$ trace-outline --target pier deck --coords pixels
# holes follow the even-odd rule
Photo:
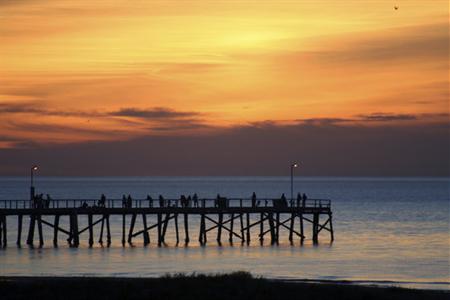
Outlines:
[[[219,199],[201,199],[189,202],[173,199],[156,200],[140,199],[127,202],[121,199],[108,199],[102,203],[94,199],[76,199],[42,200],[38,203],[28,200],[0,200],[0,246],[7,247],[7,216],[12,217],[17,216],[17,237],[16,244],[21,247],[24,216],[29,219],[26,243],[30,246],[34,246],[34,237],[37,225],[39,247],[44,246],[43,228],[53,229],[53,246],[58,247],[58,233],[65,234],[70,247],[78,247],[80,243],[80,235],[84,233],[88,235],[88,245],[93,247],[94,241],[93,226],[100,226],[99,244],[103,244],[104,235],[108,247],[111,243],[111,235],[110,216],[115,215],[122,216],[122,246],[127,243],[132,244],[135,237],[142,236],[144,245],[150,244],[150,232],[155,230],[158,247],[165,244],[166,233],[169,225],[173,225],[176,233],[176,243],[180,243],[180,227],[184,230],[184,243],[188,244],[190,240],[190,233],[189,218],[194,216],[200,219],[197,230],[197,237],[200,244],[204,246],[207,242],[207,232],[215,231],[217,244],[221,245],[223,232],[228,234],[228,239],[231,244],[234,238],[240,242],[249,244],[251,240],[251,227],[259,226],[258,240],[263,244],[265,235],[270,237],[270,244],[279,244],[280,230],[288,230],[289,241],[293,243],[295,235],[303,243],[305,236],[304,221],[311,225],[311,235],[313,243],[318,243],[319,233],[323,230],[329,231],[331,241],[335,240],[332,221],[331,201],[326,199],[290,200],[281,203],[279,199],[258,199],[254,202],[250,199],[221,198]],[[82,229],[79,223],[79,216],[87,216],[88,222]],[[62,217],[67,217],[69,221],[68,228],[61,228],[60,221]],[[142,220],[141,229],[135,228],[138,215]],[[181,217],[184,226],[180,226],[178,222]],[[321,216],[325,216],[323,224],[320,222]],[[154,224],[149,223],[155,218]],[[52,222],[47,219],[53,217]]]

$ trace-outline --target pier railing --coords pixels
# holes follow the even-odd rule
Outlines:
[[[213,198],[203,198],[196,200],[192,200],[188,202],[184,202],[180,199],[132,199],[131,201],[122,199],[106,199],[104,204],[98,199],[62,199],[22,200],[0,200],[0,209],[21,209],[44,208],[137,208],[209,208],[220,207],[224,208],[233,207],[239,208],[264,207],[281,207],[314,208],[331,208],[331,200],[327,199],[287,200],[283,202],[279,199],[272,199],[266,198],[253,200],[249,198],[223,198],[219,199]]]

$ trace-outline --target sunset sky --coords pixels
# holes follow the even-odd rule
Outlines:
[[[43,164],[43,174],[90,175],[120,174],[167,175],[247,174],[258,175],[283,174],[283,161],[309,159],[306,175],[448,175],[449,103],[449,20],[448,1],[411,0],[383,1],[300,1],[263,0],[259,1],[215,0],[177,1],[95,0],[90,1],[46,0],[0,0],[0,175],[21,175],[33,163]],[[259,159],[274,160],[263,168],[253,152],[265,152]],[[348,154],[352,158],[340,159],[325,150]],[[336,172],[353,160],[352,172]],[[121,155],[138,158],[146,162],[122,160]],[[381,157],[374,154],[380,151],[368,145],[383,146]],[[251,140],[255,148],[239,147]],[[173,163],[182,157],[184,161],[176,167]],[[388,150],[385,143],[398,143]],[[274,145],[263,149],[255,145]],[[192,154],[185,154],[186,146]]]

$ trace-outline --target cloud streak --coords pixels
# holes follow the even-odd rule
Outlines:
[[[173,109],[163,107],[147,108],[140,108],[130,107],[124,108],[114,111],[106,111],[102,112],[96,111],[86,111],[60,110],[48,109],[42,106],[39,106],[37,102],[27,102],[25,103],[0,103],[0,114],[32,114],[52,116],[71,117],[123,117],[153,120],[189,118],[200,116],[201,114],[197,112],[178,111]]]
[[[143,109],[128,107],[130,108],[123,108],[117,111],[110,112],[105,115],[124,117],[138,118],[147,119],[157,120],[162,119],[173,119],[180,118],[195,117],[200,114],[196,112],[188,112],[178,111],[171,109],[162,107],[158,107],[149,109]]]
[[[383,113],[377,112],[379,113],[375,113],[364,115],[358,115],[359,119],[363,121],[375,122],[379,122],[402,121],[406,121],[417,120],[418,117],[416,115],[408,114],[399,114],[387,113]]]

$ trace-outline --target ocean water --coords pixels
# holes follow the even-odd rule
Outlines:
[[[294,183],[295,192],[305,193],[311,198],[332,199],[333,221],[335,241],[331,244],[329,234],[325,229],[320,233],[318,246],[311,242],[311,226],[305,222],[306,241],[302,246],[297,238],[293,246],[289,244],[287,231],[281,229],[279,246],[271,246],[267,238],[264,246],[260,246],[257,236],[258,226],[254,227],[251,245],[242,245],[239,241],[230,246],[225,232],[223,246],[217,246],[214,230],[208,234],[208,244],[202,248],[198,242],[198,220],[190,220],[191,243],[187,246],[175,244],[173,225],[168,229],[167,246],[157,248],[155,232],[151,232],[151,244],[143,248],[141,236],[135,238],[134,246],[121,247],[121,217],[112,217],[112,244],[110,249],[96,244],[90,249],[87,244],[87,233],[81,236],[81,246],[76,249],[68,247],[64,240],[64,234],[60,234],[59,249],[52,246],[52,228],[44,226],[45,246],[41,248],[15,247],[17,219],[8,216],[8,248],[0,250],[0,276],[56,275],[61,276],[114,276],[153,277],[171,273],[212,273],[242,270],[270,278],[295,280],[299,279],[349,281],[365,284],[395,285],[416,288],[450,289],[449,186],[450,178],[314,178],[296,177]],[[36,177],[37,193],[51,194],[52,198],[97,198],[103,193],[109,198],[121,198],[122,194],[130,194],[135,198],[144,198],[148,193],[155,198],[161,193],[167,198],[178,198],[180,194],[198,194],[200,198],[214,198],[217,193],[229,197],[249,197],[255,191],[260,198],[276,198],[283,193],[290,194],[290,178],[286,177],[105,177],[101,178],[75,177]],[[11,177],[0,177],[0,199],[28,199],[29,178]],[[26,237],[28,218],[24,218],[23,245]],[[63,218],[60,226],[65,227],[68,221]],[[135,229],[140,229],[142,225],[139,218]],[[93,232],[98,236],[100,230],[98,225]],[[87,220],[81,218],[81,224],[87,224]]]

